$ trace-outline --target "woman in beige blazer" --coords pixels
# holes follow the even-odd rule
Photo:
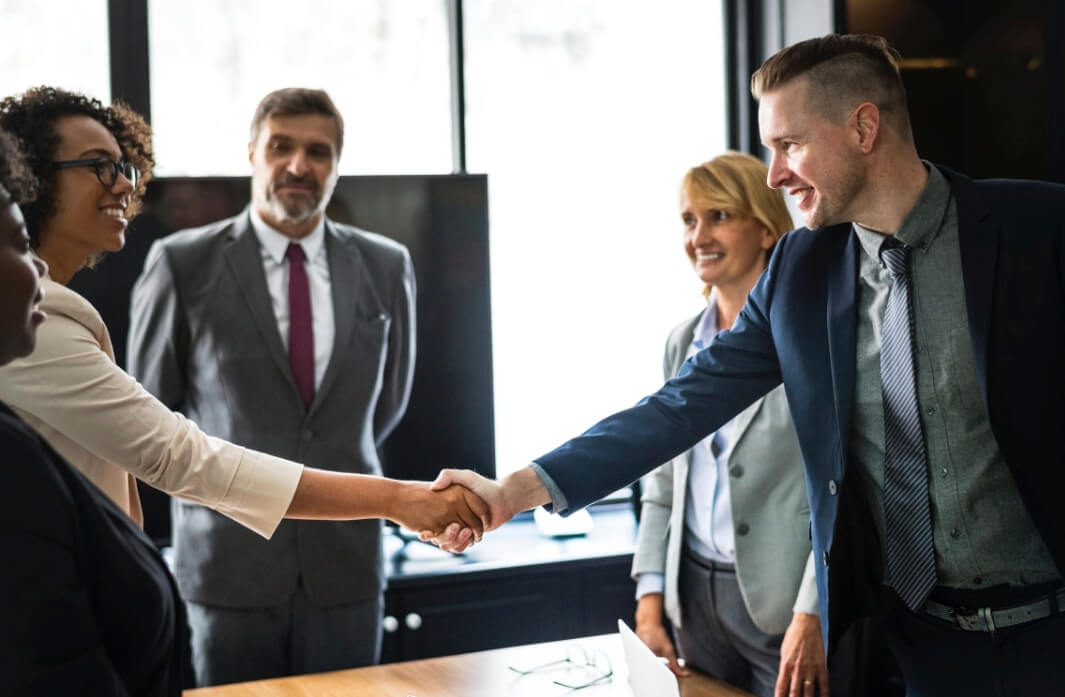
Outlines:
[[[680,652],[688,664],[761,696],[829,694],[809,538],[809,516],[799,450],[782,386],[753,404],[726,426],[645,479],[637,550],[632,568],[637,587],[636,633],[679,674],[685,673],[663,624],[663,615],[671,620]],[[729,329],[764,269],[776,241],[793,226],[781,193],[766,187],[766,167],[760,160],[742,153],[726,153],[689,171],[682,184],[681,211],[684,249],[704,287],[708,308],[676,328],[668,339],[664,364],[666,379],[674,377],[687,357],[709,344],[716,332]]]
[[[0,126],[21,140],[39,185],[39,197],[24,210],[34,252],[50,266],[42,308],[50,317],[40,329],[37,349],[29,356],[0,368],[0,398],[138,523],[142,519],[134,477],[169,493],[213,508],[268,538],[283,517],[342,520],[376,517],[390,519],[412,530],[442,530],[450,523],[460,523],[465,537],[480,536],[485,508],[478,498],[456,486],[438,498],[426,483],[397,481],[374,476],[317,470],[207,436],[195,424],[165,407],[115,364],[110,338],[99,314],[83,297],[65,287],[75,273],[107,253],[121,251],[129,219],[135,215],[153,164],[150,128],[140,116],[121,104],[105,107],[97,100],[56,88],[40,87],[0,101]]]

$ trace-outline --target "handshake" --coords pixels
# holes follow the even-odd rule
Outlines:
[[[394,515],[386,516],[404,527],[417,532],[423,541],[430,541],[449,552],[460,553],[482,538],[483,533],[497,528],[520,512],[549,502],[550,498],[542,482],[531,468],[527,467],[508,476],[501,481],[490,480],[470,470],[443,470],[432,484],[421,482],[408,482],[409,492],[396,502]]]

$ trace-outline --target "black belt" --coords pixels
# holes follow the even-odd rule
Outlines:
[[[1065,587],[1027,603],[999,608],[984,607],[973,609],[949,606],[929,599],[921,609],[923,613],[951,623],[959,629],[966,631],[994,632],[999,629],[1023,624],[1065,612]]]

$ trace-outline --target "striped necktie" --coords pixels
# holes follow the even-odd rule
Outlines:
[[[910,249],[889,238],[881,247],[880,255],[893,280],[883,318],[881,352],[881,381],[885,423],[885,468],[884,503],[886,534],[886,556],[888,583],[898,594],[908,608],[915,611],[921,607],[937,582],[928,483],[927,460],[917,397],[910,278],[908,265]]]

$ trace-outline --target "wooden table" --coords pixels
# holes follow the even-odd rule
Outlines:
[[[515,647],[333,672],[233,684],[185,691],[183,697],[407,697],[411,695],[418,697],[632,697],[619,635],[611,634],[571,640]],[[521,675],[509,669],[510,665],[527,668],[563,658],[571,645],[579,645],[588,652],[601,651],[607,654],[615,672],[610,681],[576,691],[553,684],[552,680],[566,677],[566,669]],[[694,674],[680,681],[682,697],[752,697],[748,693],[706,676]],[[585,674],[575,671],[567,675],[578,679]]]

